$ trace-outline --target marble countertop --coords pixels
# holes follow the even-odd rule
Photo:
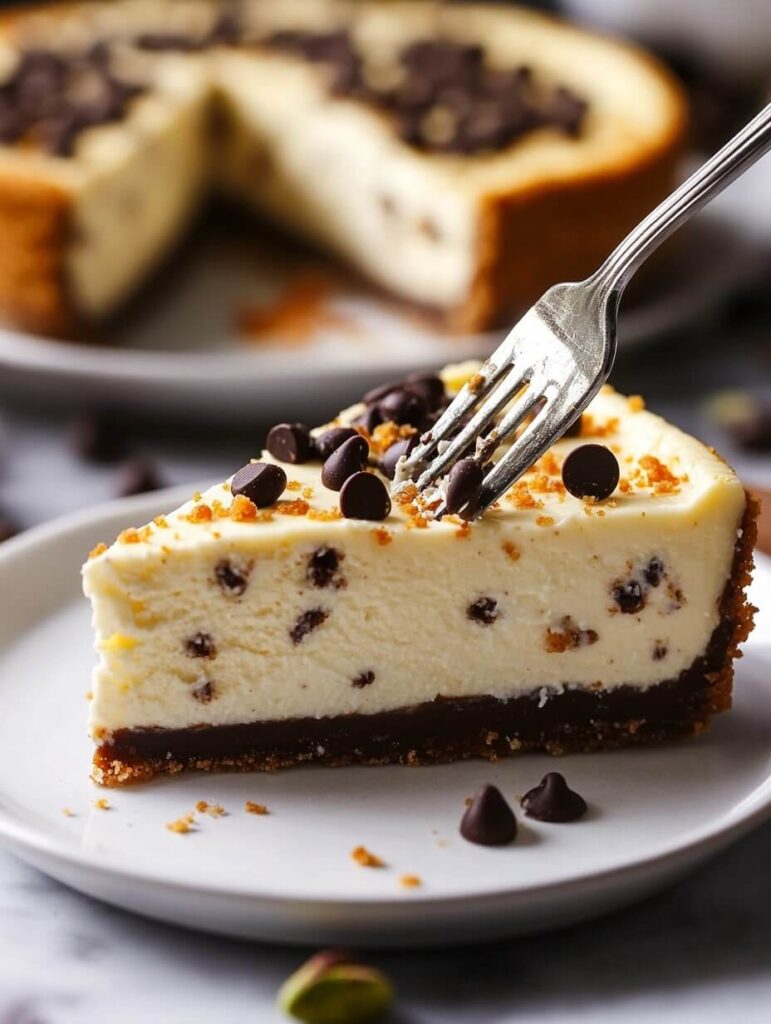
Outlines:
[[[472,948],[367,956],[391,975],[400,996],[394,1024],[500,1024],[512,1022],[677,1022],[770,1021],[771,1009],[771,823],[745,839],[680,884],[638,906],[560,932]],[[282,1020],[273,1007],[280,981],[310,952],[199,935],[140,919],[74,893],[0,851],[0,1024],[199,1024]],[[621,358],[613,378],[618,388],[645,393],[651,406],[724,449],[727,443],[704,418],[701,399],[713,387],[752,385],[770,379],[771,314],[768,309],[740,327],[722,325]],[[0,407],[0,448],[7,451],[0,483],[0,509],[27,526],[41,519],[41,510],[63,512],[113,496],[116,468],[85,465],[66,447],[61,420],[47,407],[5,401]],[[154,457],[167,483],[222,477],[254,450],[262,430],[214,438],[137,428],[133,448]],[[746,478],[762,487],[771,488],[771,459],[728,451]]]

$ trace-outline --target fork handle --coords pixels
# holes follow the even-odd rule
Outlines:
[[[636,271],[658,246],[694,214],[700,210],[771,148],[771,104],[767,104],[751,121],[642,220],[615,249],[589,281],[607,293],[615,293],[618,299]]]

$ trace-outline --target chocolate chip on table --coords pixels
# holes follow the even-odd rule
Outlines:
[[[562,469],[562,480],[567,490],[577,498],[593,498],[597,500],[604,500],[612,494],[618,484],[620,475],[618,462],[614,454],[606,446],[592,443],[582,445],[574,449],[565,459]]]
[[[465,458],[454,464],[449,474],[445,499],[445,506],[448,513],[458,513],[469,503],[473,504],[479,495],[484,477],[484,471],[477,461],[471,458]]]
[[[331,454],[322,467],[321,479],[324,486],[332,490],[340,491],[348,478],[362,470],[367,463],[369,455],[369,446],[366,440],[358,434],[345,441]]]
[[[260,509],[274,504],[283,492],[287,483],[287,477],[285,471],[277,465],[269,463],[254,462],[242,467],[234,476],[231,482],[231,492],[234,496],[241,495],[249,499]]]
[[[340,508],[344,518],[374,521],[381,521],[387,518],[391,510],[391,501],[385,486],[380,478],[369,472],[357,472],[346,480],[340,492]]]
[[[391,421],[399,425],[416,425],[422,421],[429,411],[426,403],[420,395],[407,389],[398,389],[390,392],[378,402],[378,407],[384,421]]]
[[[210,634],[199,631],[185,639],[185,651],[188,657],[195,658],[215,658],[217,653],[215,642]]]
[[[328,617],[329,613],[320,608],[315,608],[301,614],[290,631],[290,636],[293,644],[298,645],[314,630],[320,626]]]
[[[467,607],[467,617],[471,620],[483,625],[491,625],[497,620],[500,614],[498,610],[497,601],[489,597],[481,597]]]
[[[622,613],[633,614],[640,611],[645,607],[646,599],[644,589],[636,579],[627,581],[618,581],[612,585],[611,592],[614,600]]]
[[[375,679],[375,673],[371,670],[365,670],[352,680],[352,685],[356,688],[364,688],[372,684]]]
[[[153,463],[141,456],[128,461],[122,468],[119,479],[117,492],[119,497],[126,497],[146,493],[160,489],[164,486],[164,482]]]
[[[235,565],[227,559],[222,559],[215,567],[215,576],[218,583],[227,594],[234,597],[239,597],[244,593],[249,581],[249,571],[243,567]]]
[[[308,427],[301,423],[282,423],[272,427],[268,434],[266,446],[271,455],[279,461],[291,464],[298,464],[306,462],[311,458],[313,449],[312,439]]]
[[[346,441],[358,435],[356,431],[353,427],[332,427],[316,438],[314,443],[316,452],[322,462],[326,461],[332,454],[337,449]]]
[[[341,563],[343,556],[337,549],[327,546],[322,546],[313,552],[308,562],[307,569],[307,577],[314,587],[325,588],[334,584],[337,587],[344,585],[341,579],[335,579]]]
[[[522,797],[521,804],[527,816],[540,821],[556,823],[573,822],[583,817],[587,810],[587,804],[579,794],[569,788],[565,779],[560,773],[550,772],[544,777],[539,785],[528,792]]]
[[[409,437],[400,439],[393,443],[382,456],[380,462],[380,469],[387,478],[393,480],[395,476],[397,463],[402,456],[408,456],[416,445],[418,444],[419,438],[418,434],[414,434]]]
[[[513,811],[497,787],[488,784],[482,787],[475,795],[464,813],[460,826],[460,834],[468,841],[479,845],[498,846],[509,844],[515,839],[517,832],[517,823]]]
[[[68,435],[71,446],[79,456],[88,461],[96,463],[110,463],[118,461],[123,458],[126,452],[125,438],[119,426],[108,417],[96,414],[86,414],[72,421],[68,430]]]

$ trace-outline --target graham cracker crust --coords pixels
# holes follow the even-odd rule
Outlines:
[[[755,609],[747,600],[745,591],[751,579],[759,501],[747,491],[744,515],[737,534],[731,573],[720,602],[720,619],[703,654],[678,676],[645,689],[624,685],[608,691],[571,688],[569,684],[543,702],[537,692],[502,701],[494,697],[446,698],[375,715],[349,715],[323,719],[308,718],[180,729],[143,728],[118,730],[94,753],[92,779],[106,788],[147,781],[159,773],[174,774],[184,770],[224,771],[275,770],[310,763],[330,766],[403,764],[422,765],[478,757],[490,760],[520,752],[544,750],[553,754],[597,751],[697,735],[706,729],[713,714],[730,708],[734,660],[742,655],[738,648],[751,632]]]

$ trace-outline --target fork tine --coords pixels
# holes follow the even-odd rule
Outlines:
[[[492,358],[486,362],[479,372],[484,383],[472,390],[467,382],[462,388],[428,433],[428,440],[417,445],[407,460],[404,468],[406,473],[423,468],[427,459],[432,455],[440,442],[449,438],[467,412],[486,398],[494,388],[503,375],[508,372],[511,363],[508,359],[495,362],[495,353]]]
[[[416,486],[421,490],[433,483],[447,467],[454,463],[463,451],[482,435],[497,414],[517,396],[528,381],[529,371],[524,372],[517,369],[512,369],[491,395],[480,407],[469,422],[451,442],[445,451],[436,456],[419,478]],[[517,405],[524,401],[524,396]]]

